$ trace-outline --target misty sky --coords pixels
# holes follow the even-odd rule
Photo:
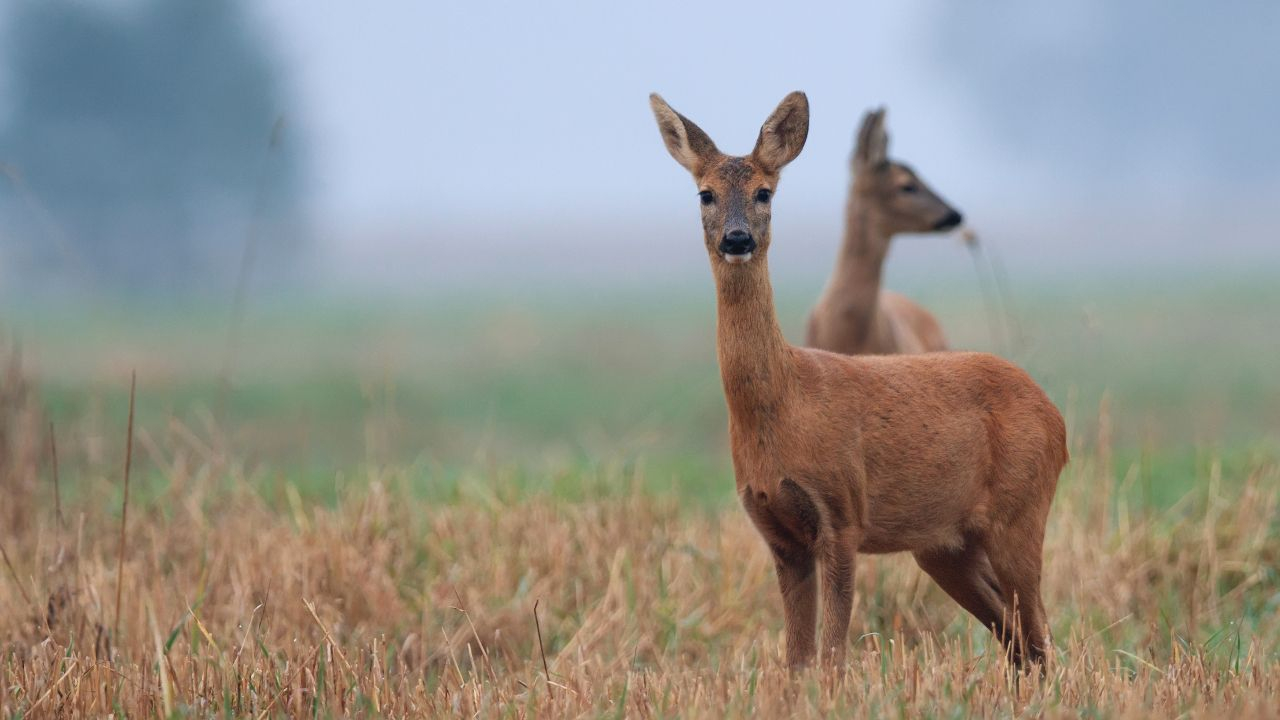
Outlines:
[[[800,88],[809,94],[813,117],[807,148],[784,175],[775,209],[775,258],[822,271],[839,235],[852,135],[865,109],[887,103],[892,155],[911,163],[1016,262],[1139,263],[1151,258],[1279,258],[1269,225],[1280,186],[1280,96],[1274,89],[1280,69],[1280,4],[1262,1],[1182,7],[1152,0],[1124,3],[1096,0],[1031,7],[1021,2],[962,4],[931,0],[884,3],[647,2],[431,3],[409,0],[319,4],[305,0],[252,0],[260,33],[282,62],[290,132],[306,144],[307,206],[337,263],[431,261],[440,267],[483,266],[496,254],[519,247],[517,262],[549,267],[575,261],[585,271],[614,261],[620,244],[645,266],[687,265],[701,254],[694,184],[664,151],[646,101],[653,90],[702,126],[725,152],[749,152],[761,122],[787,92]],[[935,246],[911,244],[894,253],[929,255]]]
[[[779,5],[740,3],[731,11],[681,3],[536,3],[502,7],[489,3],[430,4],[406,2],[336,8],[321,16],[311,3],[281,0],[266,4],[272,24],[285,38],[283,50],[299,80],[299,97],[322,155],[318,202],[339,217],[363,220],[493,212],[498,201],[509,211],[540,213],[633,211],[681,180],[662,148],[646,101],[655,89],[704,126],[727,151],[749,151],[761,121],[788,90],[805,89],[813,102],[813,128],[805,159],[806,171],[789,180],[787,192],[841,196],[851,130],[864,108],[888,100],[905,150],[937,158],[939,167],[960,162],[964,134],[953,119],[939,122],[953,104],[926,73],[933,60],[902,51],[919,9],[874,9],[859,13],[833,4],[815,11],[779,11]],[[690,186],[669,194],[693,196]]]
[[[788,90],[804,89],[812,102],[812,127],[807,149],[786,173],[775,214],[778,224],[802,229],[815,253],[826,254],[838,232],[852,133],[865,108],[887,103],[893,154],[908,160],[978,223],[1065,240],[1074,232],[1172,235],[1213,230],[1242,236],[1215,239],[1243,250],[1261,244],[1246,216],[1266,217],[1280,184],[1276,137],[1280,108],[1273,85],[1280,66],[1278,6],[1264,2],[1172,12],[1166,3],[1140,2],[1117,11],[1103,0],[1030,9],[1019,3],[994,3],[977,10],[942,2],[780,4],[776,3],[421,3],[331,4],[322,12],[305,0],[269,0],[258,5],[296,82],[295,100],[314,151],[314,209],[324,222],[346,229],[381,227],[466,228],[496,245],[551,226],[593,232],[613,230],[629,238],[640,227],[696,230],[692,183],[663,150],[645,99],[654,89],[707,130],[726,152],[749,151],[760,123]],[[1180,237],[1184,250],[1195,250],[1195,237]]]

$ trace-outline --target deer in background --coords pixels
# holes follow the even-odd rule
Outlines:
[[[933,352],[947,349],[946,338],[933,315],[903,295],[881,289],[882,271],[892,237],[900,233],[946,232],[962,223],[962,215],[948,204],[907,165],[888,159],[884,108],[865,114],[851,160],[853,174],[847,203],[844,235],[832,276],[809,317],[806,336],[807,346],[852,355]]]
[[[850,356],[788,345],[778,325],[768,270],[772,204],[782,168],[800,153],[808,134],[809,108],[805,94],[789,94],[763,125],[751,155],[734,157],[721,153],[708,135],[655,94],[650,103],[667,149],[697,182],[702,224],[717,295],[717,354],[729,416],[729,433],[737,494],[772,554],[783,601],[787,660],[793,667],[808,664],[814,657],[820,576],[824,657],[839,662],[845,652],[854,591],[855,554],[908,552],[946,592],[1002,640],[1016,663],[1043,661],[1050,644],[1040,592],[1043,535],[1057,480],[1067,458],[1064,422],[1055,405],[1025,372],[1003,359],[983,353],[937,353],[889,356]]]

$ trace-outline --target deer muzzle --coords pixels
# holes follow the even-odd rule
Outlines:
[[[731,264],[744,263],[750,260],[757,247],[755,239],[749,232],[742,230],[734,230],[725,234],[719,245],[719,251],[724,259]]]

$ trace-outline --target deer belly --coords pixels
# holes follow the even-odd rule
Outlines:
[[[929,482],[916,478],[910,481],[869,483],[866,522],[860,547],[862,553],[881,553],[962,547],[966,531],[983,524],[976,515],[985,504],[979,483],[968,478],[951,478]]]

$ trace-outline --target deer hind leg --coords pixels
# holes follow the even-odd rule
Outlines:
[[[1006,614],[1014,624],[1008,649],[1013,659],[1020,667],[1038,666],[1043,673],[1045,657],[1050,648],[1046,615],[1040,593],[1043,539],[1043,519],[1039,517],[1025,516],[990,538],[985,545],[1004,597],[1005,605],[1011,610]]]
[[[965,545],[959,549],[943,548],[918,552],[913,555],[920,567],[954,600],[1005,643],[1012,639],[1007,632],[1006,619],[1008,612],[999,583],[986,551],[975,537],[966,538]]]

